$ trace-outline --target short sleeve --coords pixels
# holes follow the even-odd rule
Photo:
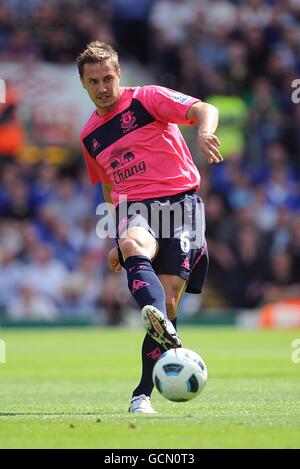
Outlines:
[[[91,156],[87,150],[82,142],[81,142],[83,154],[84,156],[87,169],[91,183],[94,184],[98,182],[109,184],[113,184],[110,178],[106,173],[105,171],[97,161],[93,158]]]
[[[170,123],[191,125],[195,123],[195,121],[187,119],[187,115],[188,111],[192,105],[201,100],[161,86],[149,85],[151,86],[145,86],[141,88],[138,96],[137,96],[156,120]]]

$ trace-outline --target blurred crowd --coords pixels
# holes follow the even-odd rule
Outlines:
[[[3,0],[0,5],[0,60],[20,61],[27,58],[59,64],[73,63],[79,51],[91,40],[102,40],[113,44],[120,53],[121,63],[137,63],[155,77],[155,83],[172,88],[214,103],[220,110],[220,127],[219,131],[225,163],[214,167],[207,164],[195,148],[195,129],[182,128],[202,177],[201,195],[206,205],[207,234],[210,256],[210,270],[203,297],[186,297],[182,306],[183,312],[196,311],[202,308],[254,308],[271,301],[300,296],[300,104],[292,96],[296,79],[300,79],[300,0],[54,0],[46,2],[39,0]],[[84,315],[95,319],[101,310],[104,324],[117,324],[122,320],[124,308],[134,306],[127,290],[125,275],[108,273],[105,255],[114,242],[99,239],[96,234],[96,206],[102,199],[100,188],[90,186],[81,159],[76,158],[69,168],[39,164],[34,166],[18,162],[17,155],[19,148],[7,149],[7,116],[15,111],[16,102],[0,109],[0,309],[9,317],[19,319],[28,317],[49,319]]]
[[[106,254],[113,244],[112,240],[99,238],[96,234],[96,207],[102,200],[99,188],[92,188],[84,171],[79,172],[75,178],[59,173],[59,169],[49,165],[41,165],[34,168],[23,164],[5,164],[2,169],[1,177],[0,204],[1,217],[0,226],[0,307],[11,319],[23,319],[29,316],[33,319],[44,319],[49,320],[59,318],[68,319],[85,317],[92,320],[98,311],[107,309],[106,317],[102,319],[109,323],[120,322],[123,304],[130,302],[125,286],[123,274],[116,276],[107,272]]]

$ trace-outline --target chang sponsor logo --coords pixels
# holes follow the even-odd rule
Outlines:
[[[112,168],[113,172],[112,176],[115,184],[120,184],[120,183],[137,174],[144,174],[146,170],[146,165],[145,161],[141,161],[137,163],[133,163],[135,159],[134,153],[127,147],[116,147],[112,152],[111,156],[109,160],[110,167]]]
[[[139,173],[140,174],[144,174],[146,170],[146,165],[144,161],[140,161],[138,164],[134,164],[129,167],[125,169],[118,169],[113,172],[114,183],[118,184]]]

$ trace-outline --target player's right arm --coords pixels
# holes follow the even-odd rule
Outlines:
[[[108,256],[108,266],[110,270],[115,272],[119,272],[123,269],[119,261],[119,257],[117,248],[115,247],[109,251]],[[112,205],[108,205],[113,215],[112,202],[111,193],[112,189],[112,185],[110,184],[102,183],[102,191],[105,202]]]

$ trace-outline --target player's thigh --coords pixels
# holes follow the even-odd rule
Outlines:
[[[157,274],[163,286],[165,292],[166,298],[166,306],[169,319],[171,320],[175,319],[178,306],[181,299],[185,291],[186,285],[186,280],[185,280],[179,276],[175,275],[163,274]]]
[[[159,247],[157,242],[153,235],[145,228],[140,226],[133,226],[124,231],[121,236],[118,240],[118,244],[121,251],[124,259],[130,256],[139,255],[143,255],[148,257],[152,260],[156,257]]]

